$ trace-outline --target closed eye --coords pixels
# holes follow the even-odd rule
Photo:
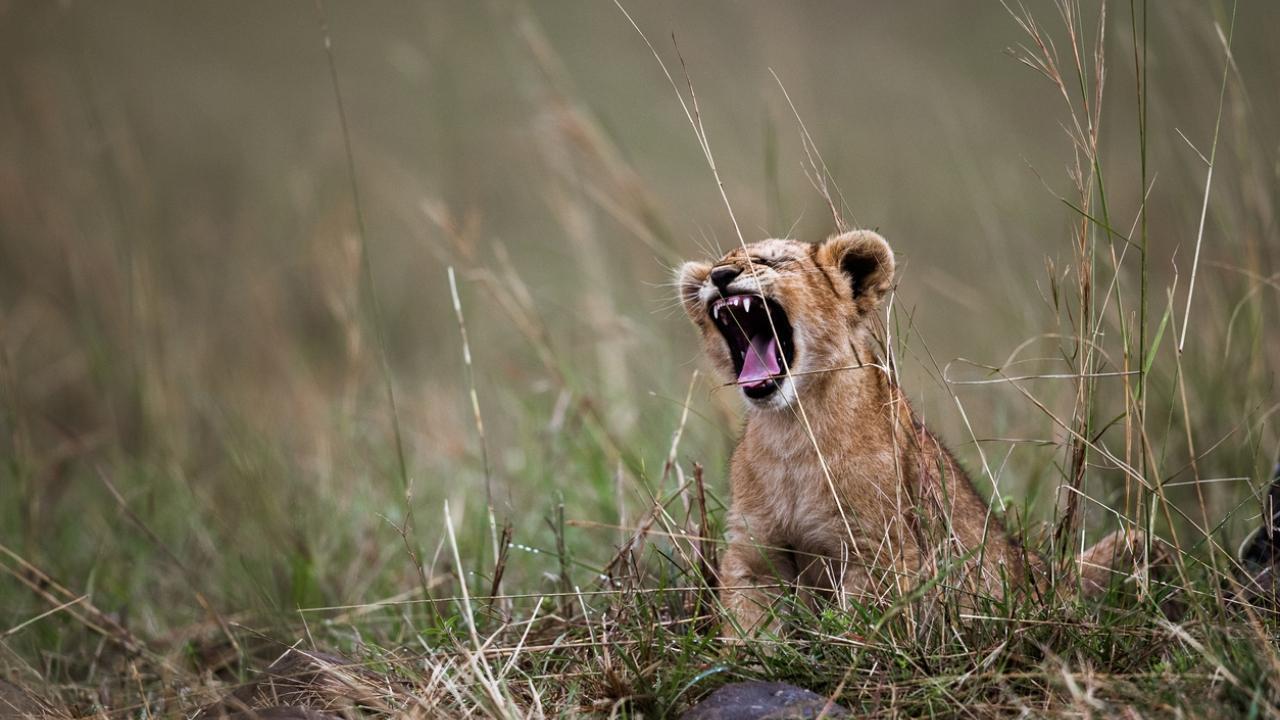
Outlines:
[[[748,258],[749,263],[764,266],[776,270],[781,266],[793,261],[791,258],[775,258],[753,257]]]

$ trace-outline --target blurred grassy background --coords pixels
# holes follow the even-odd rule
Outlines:
[[[411,551],[433,578],[449,569],[440,506],[448,499],[471,557],[487,553],[486,461],[498,518],[512,520],[515,542],[544,552],[513,551],[507,589],[535,593],[559,583],[547,519],[563,499],[569,520],[627,525],[652,502],[699,355],[666,285],[673,264],[738,242],[674,93],[643,43],[612,3],[329,3],[326,8],[366,228],[362,244],[318,15],[312,3],[6,2],[0,4],[0,542],[147,638],[167,638],[206,616],[194,594],[250,625],[297,621],[296,608],[369,601],[413,590],[420,580]],[[858,224],[879,229],[900,253],[899,324],[910,329],[899,358],[916,406],[973,470],[981,463],[937,367],[956,357],[998,366],[1024,340],[1060,330],[1045,263],[1070,264],[1073,212],[1054,196],[1071,196],[1066,108],[1052,86],[1003,51],[1025,40],[1005,7],[995,3],[670,3],[628,7],[673,68],[675,32],[730,199],[749,240],[782,235],[817,241],[831,231],[831,216],[805,176],[797,123],[770,71],[784,83]],[[1280,257],[1276,215],[1280,168],[1280,4],[1240,2],[1195,299],[1183,363],[1200,478],[1242,478],[1210,485],[1210,519],[1219,519],[1257,487],[1274,453]],[[1171,289],[1180,329],[1207,168],[1180,133],[1207,156],[1212,143],[1224,52],[1213,24],[1230,25],[1230,4],[1160,1],[1149,19],[1148,208],[1153,332]],[[1010,497],[1033,497],[1032,519],[1050,514],[1063,434],[1032,403],[1005,386],[953,386]],[[1142,201],[1128,4],[1112,3],[1107,21],[1108,71],[1101,154],[1112,218],[1127,232]],[[706,465],[711,488],[725,501],[722,467],[736,431],[736,399],[700,375],[677,459]],[[1153,371],[1151,431],[1167,477],[1187,470],[1187,435],[1167,336]],[[4,640],[6,650],[51,673],[89,641],[58,614]],[[589,583],[622,535],[609,528],[579,527],[569,534],[576,582]],[[486,437],[481,455],[446,269],[456,266]],[[0,582],[0,631],[48,610],[48,603],[9,577]],[[1034,389],[1054,409],[1070,405],[1070,384],[1040,381]],[[409,486],[402,481],[385,380],[392,382]],[[1120,475],[1098,466],[1089,485],[1105,501]],[[1055,368],[1056,341],[1031,348],[1038,371]],[[1122,291],[1134,293],[1138,260],[1128,257]],[[1056,9],[1042,1],[1032,11],[1056,31]],[[1223,530],[1231,538],[1250,522],[1247,512]],[[1117,380],[1101,380],[1103,397],[1120,393]]]

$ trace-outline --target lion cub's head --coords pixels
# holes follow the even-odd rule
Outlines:
[[[685,311],[701,332],[709,356],[730,381],[736,383],[752,405],[777,408],[789,406],[803,389],[822,381],[824,370],[849,365],[867,322],[891,286],[895,266],[891,248],[881,236],[871,231],[851,231],[815,244],[773,238],[737,248],[715,263],[687,262],[678,271],[679,294]]]

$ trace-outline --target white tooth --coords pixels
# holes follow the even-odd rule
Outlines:
[[[745,311],[748,312],[750,311],[751,303],[751,296],[746,296],[743,301]]]
[[[718,322],[721,306],[720,302],[718,303],[713,306],[713,316]]]

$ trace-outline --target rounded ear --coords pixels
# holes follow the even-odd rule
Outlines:
[[[692,319],[699,308],[699,293],[711,269],[711,265],[707,263],[690,261],[682,264],[676,271],[676,281],[678,297],[687,313]]]
[[[830,237],[818,247],[817,260],[828,272],[835,271],[846,280],[853,300],[863,312],[873,311],[879,304],[884,295],[891,289],[895,268],[893,252],[888,243],[876,232],[865,230],[854,230]]]

